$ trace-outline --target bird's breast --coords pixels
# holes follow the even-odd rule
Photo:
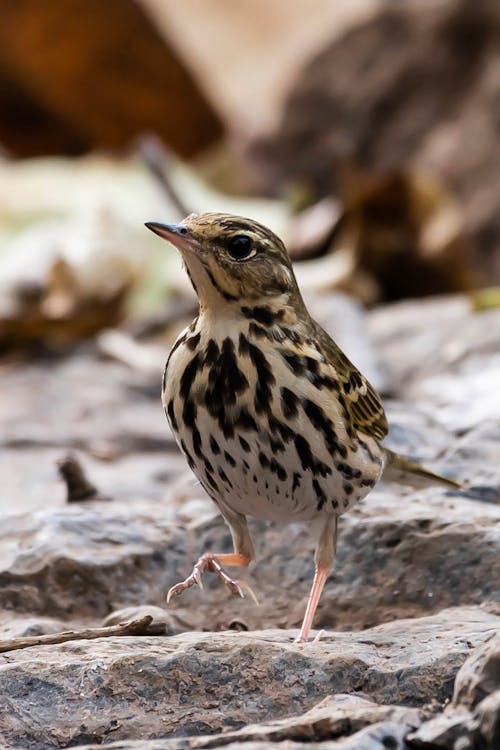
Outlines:
[[[185,330],[174,345],[165,370],[162,393],[165,410],[176,439],[190,466],[207,492],[221,508],[269,520],[309,520],[320,514],[339,514],[366,495],[379,477],[382,468],[380,448],[372,438],[354,435],[338,393],[336,375],[319,352],[309,346],[305,349],[286,339],[272,341],[265,335],[252,335],[249,325],[241,326],[237,334],[232,330],[214,330],[197,325]]]

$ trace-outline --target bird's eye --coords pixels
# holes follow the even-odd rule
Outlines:
[[[235,260],[243,260],[254,254],[251,239],[245,235],[236,235],[229,240],[227,248],[229,255]]]

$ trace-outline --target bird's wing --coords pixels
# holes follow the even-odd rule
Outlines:
[[[350,361],[325,331],[321,330],[322,349],[330,366],[334,369],[339,380],[346,407],[355,429],[365,434],[381,440],[387,435],[389,427],[382,403],[377,393],[368,381]]]

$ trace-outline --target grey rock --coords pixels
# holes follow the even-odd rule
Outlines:
[[[439,297],[416,302],[406,301],[377,309],[369,317],[370,330],[375,340],[376,350],[386,370],[391,392],[407,403],[419,403],[446,428],[457,435],[461,435],[487,421],[498,421],[500,417],[500,393],[498,386],[500,375],[500,313],[499,309],[473,313],[467,297]]]
[[[466,661],[457,675],[453,698],[453,706],[464,706],[470,709],[475,708],[484,699],[500,689],[500,635],[496,635],[475,651]]]
[[[475,720],[479,736],[486,745],[487,750],[496,750],[500,745],[500,688],[482,701],[477,707],[475,713]]]
[[[406,739],[410,747],[423,750],[466,750],[474,748],[474,729],[472,725],[472,716],[467,710],[463,710],[439,714],[439,715],[426,722],[414,732],[409,733]]]
[[[95,742],[112,737],[117,740],[201,735],[240,728],[249,723],[288,717],[311,709],[318,701],[332,694],[355,693],[387,706],[387,714],[373,706],[366,706],[366,720],[395,719],[394,733],[401,739],[418,721],[418,712],[407,712],[394,706],[420,706],[432,700],[445,701],[451,697],[455,674],[474,646],[483,643],[500,624],[500,618],[478,609],[451,610],[432,617],[389,623],[363,632],[330,634],[319,642],[299,646],[292,643],[293,633],[284,631],[209,634],[191,633],[170,637],[130,637],[71,642],[58,646],[34,647],[0,656],[0,734],[6,746],[28,747],[33,750]],[[323,725],[340,731],[342,714],[352,715],[355,730],[362,720],[362,707],[353,698],[345,714],[338,698],[334,709],[308,717],[320,733]],[[301,733],[304,720],[295,718],[290,722],[291,732]]]
[[[481,748],[485,750],[497,750],[500,739],[500,636],[493,634],[485,643],[475,649],[458,671],[455,682],[453,700],[444,712],[423,723],[414,733],[410,733],[407,739],[411,747],[432,750],[439,748],[450,750],[473,748]]]
[[[378,723],[361,730],[350,737],[334,740],[304,742],[285,739],[276,743],[280,750],[408,750],[404,740],[409,728],[405,725],[399,725],[388,721]],[[203,750],[203,748],[225,748],[225,750],[267,750],[274,743],[269,740],[241,740],[227,741],[229,736],[225,733],[212,738],[196,737],[187,737],[181,740],[140,740],[112,743],[105,746],[111,750]],[[81,750],[98,750],[102,745],[79,746]]]
[[[0,608],[59,618],[89,617],[100,618],[123,606],[162,605],[169,586],[185,577],[200,554],[206,551],[230,552],[232,540],[220,516],[182,526],[176,523],[174,498],[170,504],[146,501],[87,504],[15,516],[0,531]],[[380,488],[373,492],[365,503],[341,519],[337,562],[318,610],[317,627],[366,627],[391,619],[435,612],[445,607],[498,601],[500,597],[500,507],[433,490],[403,494]],[[205,590],[191,589],[171,602],[170,609],[190,629],[224,630],[236,618],[248,629],[271,627],[297,627],[300,623],[313,575],[314,536],[308,526],[294,525],[287,527],[253,521],[251,527],[257,550],[257,562],[242,574],[255,591],[262,605],[257,609],[251,601],[231,597],[215,576],[204,575]],[[214,513],[206,503],[205,518]]]
[[[180,573],[180,564],[184,557],[184,541],[182,532],[163,518],[166,514],[152,504],[147,515],[125,505],[99,503],[91,508],[89,503],[80,508],[73,505],[63,509],[50,508],[44,511],[12,517],[0,532],[0,604],[3,608],[61,617],[100,617],[128,604],[140,604],[148,601],[146,592],[154,590],[159,598],[165,589],[168,577]],[[175,569],[167,569],[173,563]]]
[[[171,634],[180,629],[174,625],[175,617],[172,613],[160,607],[152,605],[144,605],[133,607],[126,607],[112,612],[103,620],[102,625],[105,626],[117,625],[140,619],[149,615],[152,619],[151,625],[155,630],[155,634]]]
[[[65,451],[71,448],[84,448],[90,451],[94,445],[111,444],[117,454],[164,451],[173,446],[173,440],[166,426],[159,399],[161,372],[154,379],[129,369],[118,363],[103,360],[88,351],[71,357],[44,364],[33,363],[2,373],[2,388],[9,396],[2,405],[2,421],[0,433],[0,444],[5,447],[62,446]]]

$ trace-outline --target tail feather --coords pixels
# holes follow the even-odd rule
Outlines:
[[[456,489],[465,489],[463,485],[459,482],[436,473],[422,466],[408,457],[394,452],[384,446],[385,456],[385,464],[383,474],[384,479],[411,485],[414,483],[414,478],[423,480],[425,484],[439,484]]]

